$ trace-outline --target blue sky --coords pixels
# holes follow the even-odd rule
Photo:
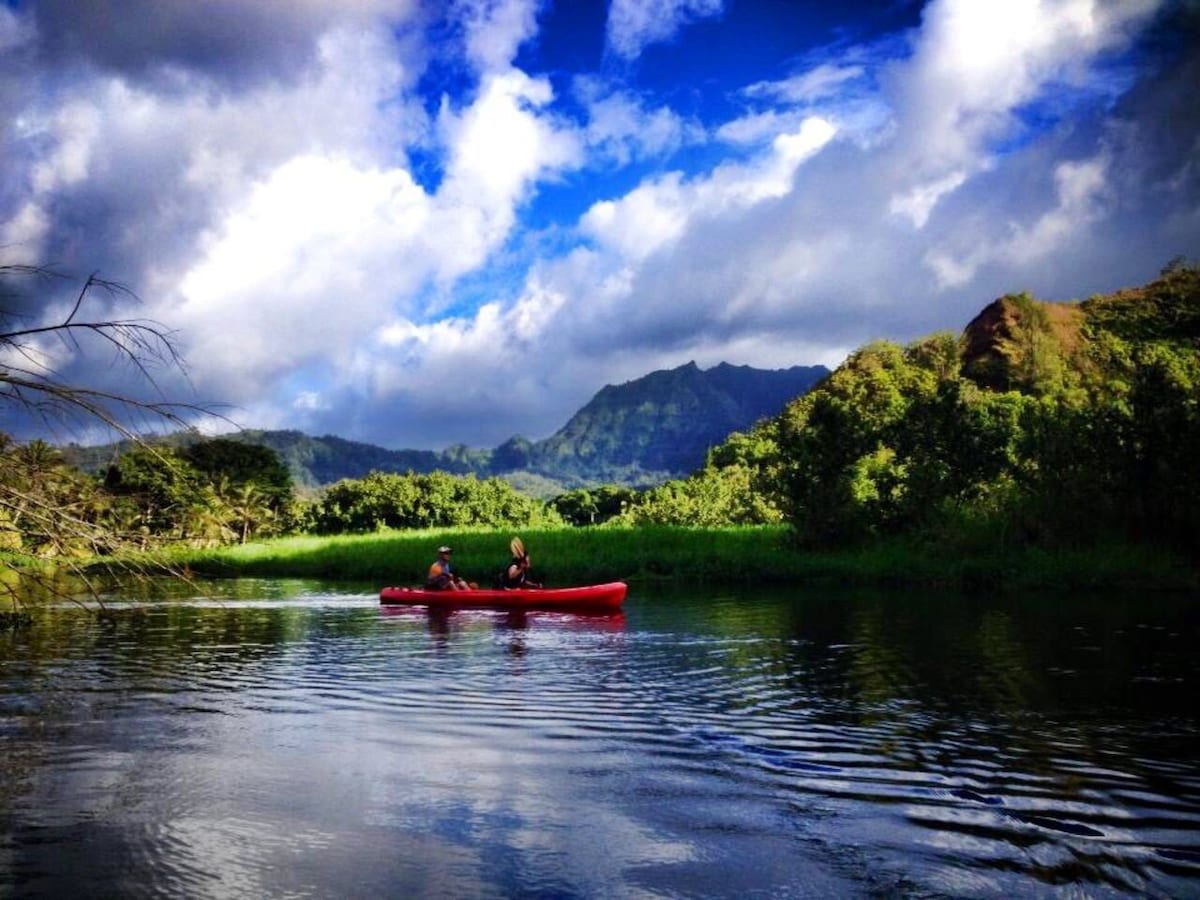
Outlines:
[[[95,271],[128,285],[141,300],[97,295],[96,312],[152,318],[171,329],[188,365],[187,380],[156,372],[161,389],[181,401],[224,404],[244,427],[293,428],[400,447],[493,446],[515,433],[544,438],[604,385],[680,364],[835,365],[852,349],[878,337],[906,341],[939,329],[959,330],[991,298],[1016,290],[1063,301],[1148,281],[1174,256],[1200,257],[1200,130],[1195,95],[1200,10],[1194,0],[1048,0],[821,3],[777,0],[454,0],[213,0],[205,4],[87,0],[8,0],[0,6],[0,263],[47,263],[82,276]],[[136,392],[145,386],[98,348],[49,342],[38,348],[45,367],[89,386]],[[22,321],[60,317],[73,292],[50,284],[7,301]],[[81,436],[13,420],[0,429],[64,440]]]

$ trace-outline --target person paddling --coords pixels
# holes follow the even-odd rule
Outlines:
[[[467,582],[452,571],[451,562],[452,547],[444,545],[438,548],[438,557],[430,567],[426,583],[426,589],[433,590],[467,590],[472,588]]]
[[[500,577],[500,586],[504,589],[541,588],[542,584],[532,581],[529,577],[529,572],[531,561],[520,538],[515,536],[510,543],[510,550],[512,554],[512,560]]]

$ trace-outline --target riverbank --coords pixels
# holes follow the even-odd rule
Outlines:
[[[683,583],[895,585],[979,589],[1059,588],[1077,590],[1127,588],[1179,590],[1197,588],[1196,574],[1181,560],[1155,549],[1112,543],[1081,549],[1048,550],[1032,547],[961,548],[938,542],[895,539],[860,547],[810,551],[792,546],[786,527],[702,528],[663,527],[524,530],[519,532],[532,558],[534,576],[551,586],[623,580],[632,583],[671,581]],[[328,537],[300,536],[205,551],[177,552],[172,561],[199,575],[320,578],[364,580],[383,585],[421,584],[438,545],[452,545],[456,567],[469,579],[486,585],[508,560],[511,531],[425,530]]]

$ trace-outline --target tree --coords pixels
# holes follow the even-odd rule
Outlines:
[[[494,477],[480,481],[474,475],[458,476],[439,471],[426,474],[395,474],[375,471],[360,480],[346,479],[328,487],[314,515],[315,530],[321,533],[365,532],[386,528],[412,528],[478,526],[525,526],[561,523],[559,514],[533,498],[521,494],[505,481]]]
[[[635,499],[637,493],[634,489],[615,485],[603,485],[593,488],[580,488],[557,495],[548,504],[569,523],[575,526],[587,526],[603,524],[620,515],[624,507]]]
[[[274,518],[275,514],[264,495],[254,482],[244,482],[229,493],[223,493],[238,531],[240,543],[244,544]]]
[[[198,405],[143,398],[66,382],[48,360],[46,349],[56,344],[75,354],[87,352],[98,344],[131,366],[145,386],[158,390],[153,370],[160,365],[180,371],[185,367],[165,326],[146,319],[94,319],[83,315],[89,297],[96,291],[133,299],[128,288],[93,274],[85,279],[64,317],[44,324],[25,325],[9,306],[31,289],[42,293],[50,284],[66,282],[68,277],[43,266],[1,265],[0,270],[0,406],[51,425],[102,424],[136,441],[135,428],[151,422],[184,428],[191,413],[212,415],[212,410]],[[86,580],[86,573],[62,549],[90,545],[111,552],[120,542],[121,532],[107,534],[75,504],[48,486],[66,484],[66,476],[49,480],[45,448],[34,442],[24,458],[6,452],[0,470],[0,544],[13,544],[13,522],[19,519],[22,553],[58,557],[69,569]],[[13,554],[0,556],[0,571],[31,577],[53,587],[53,576]],[[0,589],[15,603],[21,602],[12,577],[0,578]]]
[[[217,438],[195,443],[180,450],[180,456],[206,477],[215,489],[214,502],[241,508],[244,513],[251,508],[255,510],[252,516],[241,515],[238,530],[244,544],[252,531],[261,533],[267,525],[271,531],[287,530],[292,524],[291,518],[294,496],[291,474],[274,450],[264,446],[222,438]],[[252,520],[253,527],[246,526]]]

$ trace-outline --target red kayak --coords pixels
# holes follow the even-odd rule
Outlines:
[[[627,592],[627,585],[621,581],[604,584],[566,588],[478,589],[459,591],[445,590],[439,591],[402,587],[384,587],[380,593],[380,603],[385,604],[420,605],[443,608],[483,607],[512,609],[571,610],[615,610],[620,608]]]

